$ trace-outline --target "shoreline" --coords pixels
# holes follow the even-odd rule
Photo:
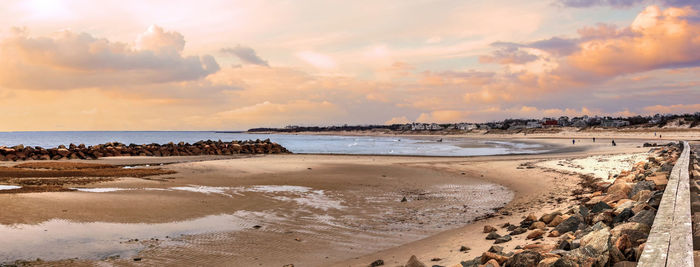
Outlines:
[[[458,157],[406,156],[384,155],[321,155],[307,154],[258,156],[247,158],[264,162],[278,162],[287,158],[293,162],[305,162],[304,158],[343,163],[352,162],[367,163],[380,161],[384,163],[374,163],[380,170],[392,165],[405,166],[417,170],[431,170],[437,173],[448,173],[455,176],[470,177],[474,179],[502,185],[508,187],[515,195],[512,201],[505,205],[507,209],[512,210],[512,214],[473,222],[455,229],[435,233],[423,239],[394,247],[371,254],[339,263],[335,266],[344,266],[348,263],[364,266],[370,263],[362,260],[371,258],[378,253],[390,252],[391,255],[403,255],[413,248],[422,248],[417,243],[423,244],[428,241],[421,240],[438,241],[448,244],[455,241],[447,237],[456,234],[462,236],[463,240],[468,240],[469,235],[463,235],[463,231],[475,232],[485,222],[491,222],[495,220],[514,220],[528,211],[519,210],[537,203],[545,203],[549,200],[536,197],[542,189],[554,181],[561,183],[571,179],[561,179],[560,174],[553,174],[543,170],[535,169],[518,169],[520,165],[527,162],[568,157],[584,157],[597,154],[615,154],[626,153],[631,150],[637,151],[645,149],[636,148],[636,143],[621,142],[621,146],[612,151],[609,147],[584,146],[573,148],[562,147],[567,150],[556,153],[549,153],[518,155],[502,155]],[[448,253],[439,263],[468,259],[472,256],[468,253],[460,253],[452,255]],[[534,177],[543,176],[547,178],[530,181],[519,179],[524,173]],[[124,161],[126,158],[102,158],[95,162]],[[569,184],[564,183],[559,194],[564,195],[570,192]],[[188,163],[179,163],[185,170],[198,164]],[[301,165],[298,171],[303,172],[324,167],[310,167],[307,171]],[[120,182],[124,186],[139,182],[131,180]],[[434,251],[426,249],[424,254],[414,253],[424,259],[423,255],[427,255]],[[408,257],[397,257],[398,262],[402,264]],[[472,245],[472,251],[479,251],[479,245]],[[140,158],[127,158],[126,161],[137,160],[149,160]],[[550,141],[555,145],[563,142],[559,140]],[[201,164],[214,164],[218,162],[205,161]],[[458,247],[447,249],[446,251],[458,249]],[[121,196],[128,193],[114,193]],[[144,221],[143,217],[137,221]],[[222,164],[227,161],[218,161]],[[278,170],[270,173],[279,173]]]

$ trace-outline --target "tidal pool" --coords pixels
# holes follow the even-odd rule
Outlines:
[[[26,224],[0,225],[0,263],[14,262],[16,260],[54,260],[74,258],[100,259],[117,256],[122,258],[134,256],[146,246],[140,241],[155,239],[169,241],[166,237],[217,232],[225,232],[238,231],[251,228],[256,225],[281,219],[271,213],[243,211],[238,211],[232,214],[211,215],[191,220],[165,223],[122,223],[100,222],[77,222],[65,220],[54,219],[38,224]]]

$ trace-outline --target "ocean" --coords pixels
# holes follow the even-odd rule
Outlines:
[[[21,144],[28,146],[40,146],[46,148],[56,147],[60,145],[78,144],[93,145],[111,142],[118,142],[126,144],[145,144],[156,143],[163,144],[171,142],[177,143],[182,141],[191,143],[202,140],[219,140],[223,141],[257,139],[267,139],[280,144],[294,153],[331,154],[411,155],[424,156],[469,156],[542,153],[548,151],[543,145],[537,144],[512,141],[459,138],[423,137],[399,136],[394,137],[376,136],[301,135],[287,134],[265,134],[233,133],[206,131],[43,131],[39,132],[0,132],[0,146],[13,146]]]

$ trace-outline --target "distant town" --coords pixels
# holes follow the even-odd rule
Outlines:
[[[347,131],[377,131],[414,132],[429,132],[433,131],[446,132],[470,132],[474,131],[491,132],[499,132],[503,131],[518,132],[529,130],[546,129],[554,130],[564,127],[570,127],[580,129],[601,129],[624,128],[632,129],[639,128],[690,128],[700,129],[700,111],[692,114],[668,114],[664,115],[658,114],[651,116],[618,117],[600,116],[585,116],[569,118],[568,116],[561,116],[557,118],[547,117],[539,119],[508,119],[501,121],[478,123],[461,122],[457,123],[423,123],[417,122],[402,124],[380,125],[353,125],[331,126],[287,126],[283,128],[252,128],[247,132],[324,132]]]

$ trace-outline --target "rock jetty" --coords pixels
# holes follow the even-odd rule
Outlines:
[[[257,154],[277,154],[290,153],[287,149],[276,143],[271,142],[269,139],[263,140],[236,141],[229,142],[206,140],[208,141],[199,141],[192,144],[183,142],[163,144],[145,144],[141,145],[133,144],[126,145],[118,142],[114,142],[90,146],[70,144],[68,147],[61,145],[55,148],[46,148],[19,145],[11,147],[0,146],[0,161],[46,160],[85,159],[95,159],[103,157],[120,156],[151,156],[156,157],[179,156],[214,155]]]

